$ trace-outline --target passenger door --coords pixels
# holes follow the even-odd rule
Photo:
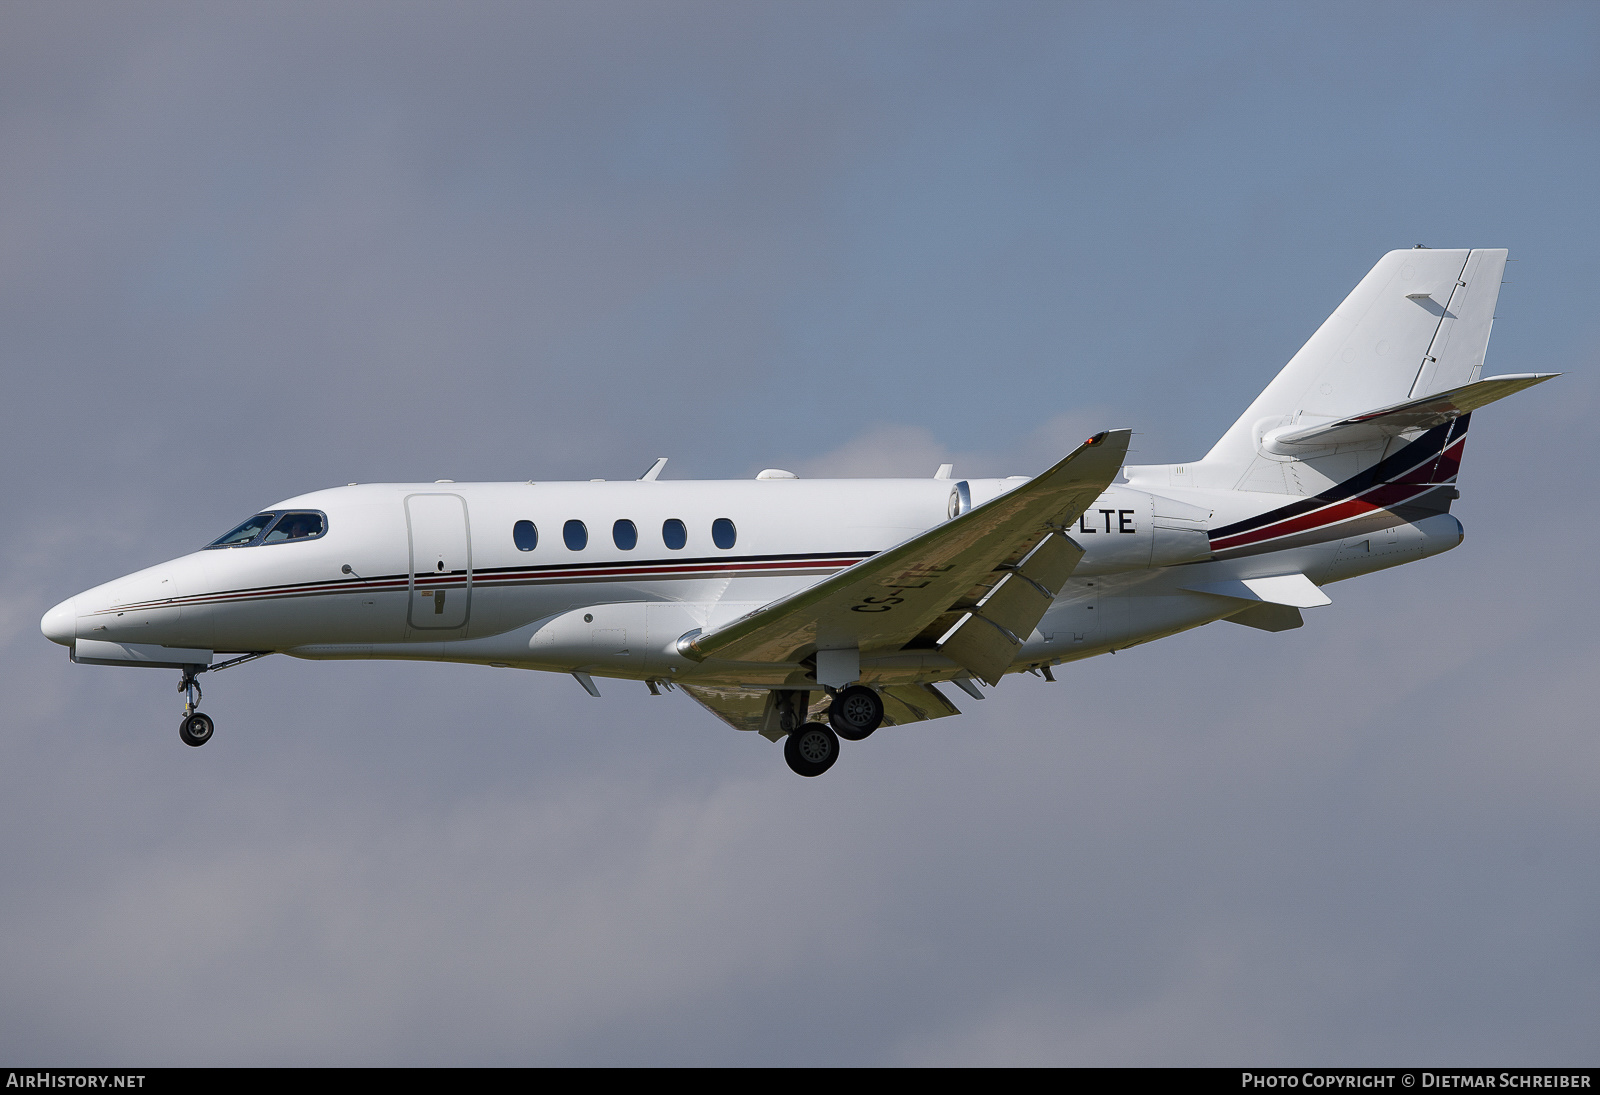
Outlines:
[[[466,501],[459,494],[411,494],[405,501],[410,547],[408,624],[417,630],[438,630],[459,629],[466,625],[470,611],[472,571]]]

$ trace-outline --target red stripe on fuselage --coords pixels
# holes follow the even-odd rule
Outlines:
[[[1464,437],[1444,449],[1442,453],[1423,461],[1394,480],[1374,485],[1355,497],[1269,525],[1212,541],[1213,550],[1218,551],[1250,545],[1346,521],[1379,509],[1385,509],[1417,497],[1453,480],[1458,475]],[[1419,476],[1422,481],[1412,480],[1411,476]]]
[[[859,558],[820,560],[795,560],[748,563],[736,562],[639,567],[602,567],[575,569],[531,569],[507,572],[499,571],[472,575],[472,586],[541,585],[625,579],[665,580],[744,573],[754,575],[777,573],[802,575],[834,573],[870,556],[864,555]],[[95,614],[144,610],[173,606],[185,606],[331,594],[397,591],[412,588],[412,583],[403,577],[355,582],[311,583],[209,593],[161,601],[109,607]],[[463,588],[469,583],[466,574],[434,575],[426,574],[415,577],[415,589]]]

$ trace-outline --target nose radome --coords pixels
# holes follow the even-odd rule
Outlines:
[[[45,637],[56,643],[66,646],[72,646],[76,637],[76,623],[75,598],[71,598],[55,606],[44,615],[41,621],[41,630]]]

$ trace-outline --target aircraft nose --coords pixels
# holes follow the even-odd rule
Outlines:
[[[70,598],[54,607],[44,615],[41,621],[41,630],[45,637],[60,645],[71,646],[76,639],[76,625],[75,598]]]

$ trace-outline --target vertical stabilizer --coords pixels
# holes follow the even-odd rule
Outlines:
[[[1287,456],[1263,449],[1262,435],[1287,427],[1310,428],[1467,384],[1480,378],[1507,254],[1505,249],[1417,249],[1393,251],[1385,255],[1200,462],[1139,475],[1139,479],[1163,478],[1173,485],[1312,495],[1377,465],[1401,438],[1333,446],[1318,452]],[[1130,468],[1130,476],[1157,471]]]

